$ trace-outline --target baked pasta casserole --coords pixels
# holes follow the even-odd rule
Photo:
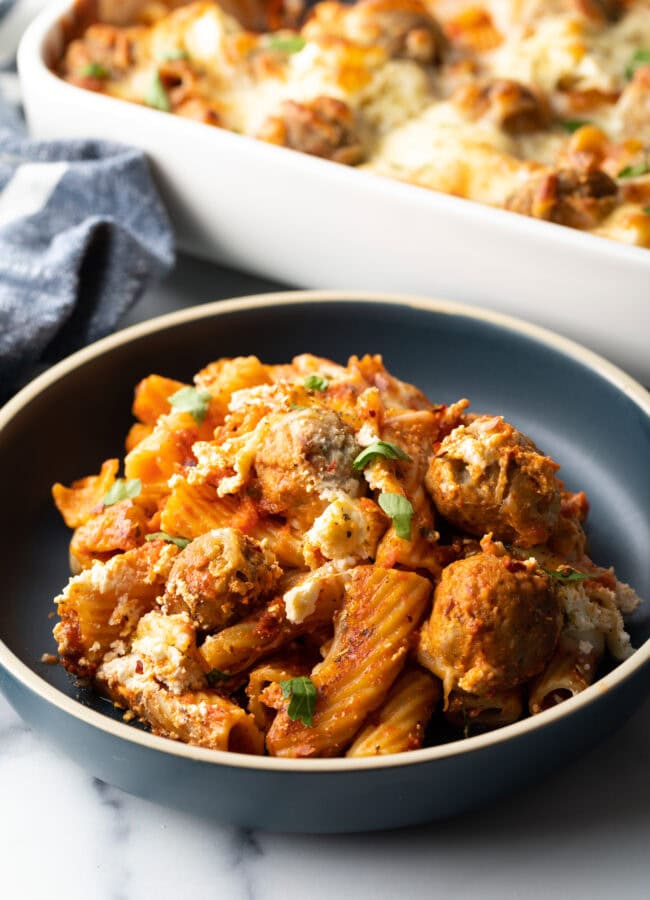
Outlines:
[[[650,0],[360,0],[352,5],[326,0],[301,13],[299,4],[281,6],[281,0],[223,0],[223,4],[202,1],[183,5],[155,2],[134,4],[132,24],[118,25],[95,22],[78,29],[57,66],[61,76],[75,85],[409,183],[644,247],[650,247]]]
[[[502,416],[469,413],[467,399],[448,405],[431,403],[421,391],[388,373],[379,356],[352,357],[345,366],[304,353],[288,364],[266,365],[254,356],[217,360],[196,373],[193,385],[152,374],[137,385],[122,474],[118,459],[105,460],[99,473],[53,489],[54,500],[73,534],[69,550],[73,576],[56,601],[59,619],[54,629],[61,663],[158,735],[209,748],[283,757],[361,757],[410,751],[440,738],[441,727],[459,735],[506,724],[549,708],[587,688],[605,667],[628,657],[633,650],[622,618],[640,602],[634,591],[588,557],[584,525],[588,509],[586,494],[567,491],[557,476],[558,465]]]

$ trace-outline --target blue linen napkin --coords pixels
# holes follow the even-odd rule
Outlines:
[[[169,220],[156,192],[143,152],[104,140],[35,141],[27,138],[21,114],[12,104],[6,86],[14,64],[13,56],[0,81],[0,403],[25,379],[33,375],[36,365],[43,367],[70,352],[113,331],[119,319],[153,281],[165,273],[174,263],[174,243]],[[7,58],[7,44],[3,37],[17,11],[13,0],[0,0],[0,47]]]

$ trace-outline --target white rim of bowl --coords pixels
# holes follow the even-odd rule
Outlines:
[[[400,754],[355,759],[335,758],[302,760],[250,755],[202,748],[153,735],[88,708],[51,685],[24,663],[0,639],[0,663],[10,675],[30,691],[76,719],[120,739],[173,756],[216,765],[258,770],[292,772],[298,774],[348,772],[422,764],[468,752],[475,752],[527,734],[581,709],[618,685],[650,661],[650,638],[631,656],[581,693],[557,706],[491,732]],[[630,376],[597,354],[551,331],[518,319],[464,304],[418,296],[358,291],[285,291],[217,301],[160,316],[127,328],[96,342],[66,358],[28,384],[0,410],[0,431],[37,396],[70,372],[113,349],[153,333],[204,318],[268,307],[297,305],[307,302],[348,302],[405,306],[438,314],[460,316],[485,322],[534,340],[581,363],[611,383],[630,399],[650,418],[650,393]]]

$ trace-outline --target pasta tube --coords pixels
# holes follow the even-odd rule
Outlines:
[[[209,635],[200,648],[200,652],[209,668],[213,668],[232,674],[240,672],[254,664],[260,659],[271,654],[301,635],[312,632],[331,622],[343,599],[344,581],[340,574],[320,578],[313,612],[300,622],[289,621],[286,617],[285,603],[282,598],[275,598],[264,609],[256,611],[239,622],[213,635]]]
[[[324,660],[313,671],[311,680],[318,694],[311,728],[289,717],[286,702],[276,684],[266,690],[265,699],[280,709],[267,736],[267,748],[271,755],[289,757],[335,756],[343,751],[368,715],[381,705],[404,664],[410,639],[421,619],[431,592],[430,582],[419,575],[405,571],[376,569],[371,566],[360,566],[352,570],[343,607],[335,627],[334,640]]]
[[[405,670],[396,681],[379,711],[371,716],[369,721],[357,736],[345,755],[349,757],[361,757],[390,754],[416,749],[422,746],[425,728],[435,706],[440,702],[442,695],[440,681],[422,669],[414,668]]]
[[[583,632],[567,629],[561,634],[556,651],[545,671],[531,684],[529,696],[529,709],[532,714],[538,713],[574,696],[584,690],[594,681],[598,664],[603,655],[605,647],[605,636],[595,629]]]
[[[459,689],[452,690],[448,699],[448,705],[444,714],[446,719],[455,726],[468,729],[473,726],[480,728],[492,728],[510,724],[516,721],[522,717],[524,708],[523,690],[519,687],[511,690],[505,690],[479,696],[465,692]]]

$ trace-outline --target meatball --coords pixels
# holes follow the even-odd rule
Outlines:
[[[359,450],[353,431],[335,412],[328,409],[309,407],[269,416],[269,427],[262,444],[256,454],[254,463],[260,495],[259,506],[268,513],[284,513],[304,504],[309,504],[321,495],[339,490],[355,498],[362,493],[362,479],[351,466]]]
[[[572,6],[576,11],[592,21],[600,23],[612,23],[617,21],[624,15],[626,8],[625,0],[572,0]]]
[[[560,169],[556,171],[534,176],[506,200],[505,208],[515,212],[579,229],[589,229],[597,226],[616,206],[618,191],[617,183],[601,169],[582,171],[575,169]]]
[[[61,65],[61,73],[74,83],[91,88],[102,89],[106,75],[120,76],[133,62],[133,49],[127,32],[123,29],[106,24],[94,24],[87,29],[83,38],[71,42]],[[87,69],[91,74],[85,74]]]
[[[321,96],[303,104],[289,99],[281,103],[278,115],[268,116],[257,135],[259,139],[347,165],[355,165],[364,161],[365,153],[361,139],[357,132],[354,112],[345,102],[332,97]]]
[[[425,479],[426,486],[439,512],[453,524],[472,535],[481,536],[491,531],[496,539],[525,547],[545,542],[555,527],[560,511],[560,485],[555,475],[558,465],[541,453],[530,439],[500,417],[478,416],[469,426],[459,426],[444,439],[430,463]]]
[[[191,542],[178,556],[170,572],[162,605],[166,613],[188,612],[196,626],[204,631],[220,629],[245,615],[261,602],[261,598],[275,587],[281,571],[272,552],[254,540],[233,528],[221,528],[210,531]]]
[[[475,83],[464,85],[455,92],[452,100],[464,114],[473,119],[486,117],[505,132],[513,135],[531,132],[547,127],[550,120],[548,106],[544,99],[530,88],[516,81],[508,79],[496,79],[480,84]]]
[[[439,62],[446,47],[446,40],[441,27],[419,0],[362,0],[349,8],[345,17],[345,33],[349,39],[363,46],[381,46],[389,56],[411,59],[426,64]]]
[[[458,689],[479,696],[513,689],[542,672],[553,653],[562,623],[559,601],[550,579],[539,570],[533,559],[522,562],[485,552],[453,563],[445,568],[434,596],[433,610],[429,619],[422,627],[418,650],[419,661],[443,681],[446,700],[452,690]]]

